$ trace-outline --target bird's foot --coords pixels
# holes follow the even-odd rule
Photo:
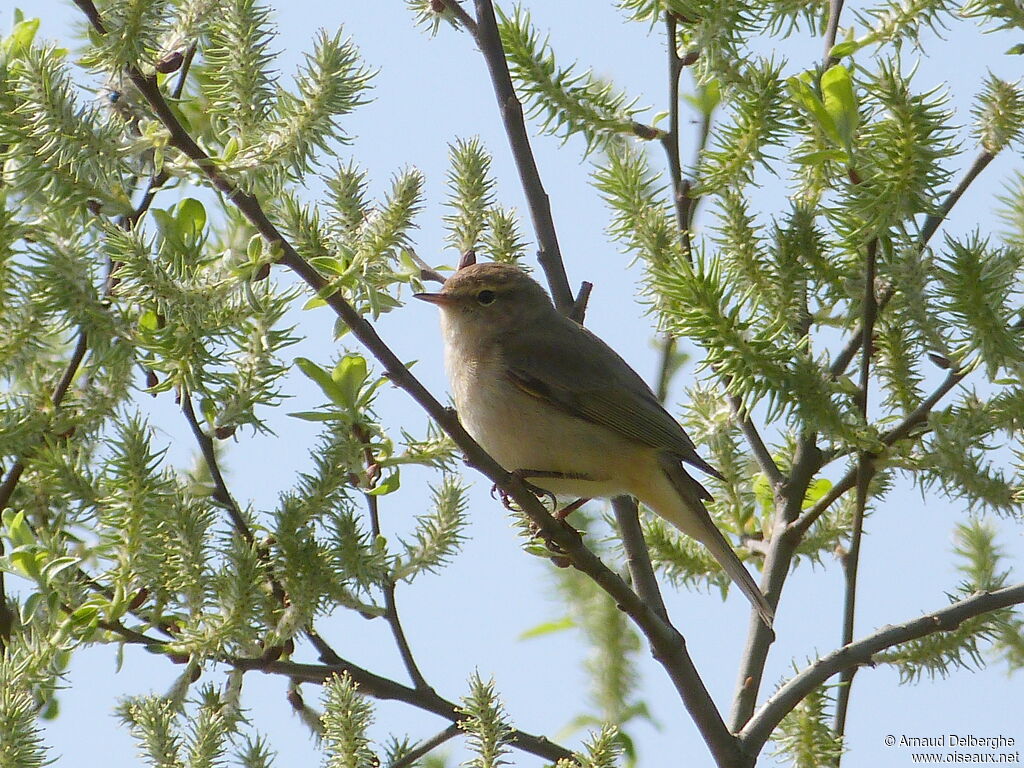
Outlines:
[[[526,477],[547,476],[554,476],[550,474],[545,474],[539,475],[532,470],[515,470],[510,473],[519,479],[528,490],[540,499],[550,499],[552,506],[552,510],[557,509],[557,500],[555,496],[551,491],[541,488],[526,480]],[[503,505],[508,509],[513,509],[512,504],[513,500],[506,490],[495,484],[491,490],[492,499],[496,495],[499,497]]]

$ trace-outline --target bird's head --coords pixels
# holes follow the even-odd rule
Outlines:
[[[511,265],[491,262],[464,266],[447,279],[439,293],[415,293],[416,298],[435,304],[441,308],[447,325],[480,333],[485,330],[500,333],[543,318],[555,310],[545,290],[521,269]]]

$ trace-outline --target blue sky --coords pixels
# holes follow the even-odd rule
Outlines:
[[[501,202],[525,209],[483,62],[467,36],[445,28],[435,40],[414,27],[411,14],[399,0],[325,3],[295,0],[277,7],[279,70],[291,74],[318,28],[344,27],[377,73],[373,101],[342,122],[353,141],[338,157],[353,157],[370,171],[373,192],[382,193],[392,173],[412,164],[426,173],[428,205],[418,220],[417,251],[431,263],[454,263],[458,256],[445,249],[441,222],[448,144],[458,137],[480,136],[492,154]],[[572,630],[532,640],[517,639],[524,630],[563,614],[551,596],[550,564],[524,554],[507,514],[488,494],[489,482],[476,479],[468,543],[451,568],[398,591],[400,607],[414,650],[429,681],[448,699],[461,696],[472,671],[494,677],[512,720],[523,730],[555,737],[579,711],[589,711],[580,663],[586,650]],[[635,302],[639,273],[603,234],[608,212],[587,182],[590,166],[581,160],[581,144],[540,137],[533,140],[571,282],[594,282],[587,323],[650,380],[656,371],[652,321]],[[957,670],[948,679],[899,687],[895,670],[864,669],[856,679],[849,720],[849,766],[910,764],[907,754],[884,746],[885,735],[954,733],[1024,737],[1020,716],[1020,682],[996,667],[981,675]],[[867,521],[862,556],[858,635],[942,605],[958,581],[949,552],[959,507],[903,486]],[[134,743],[111,714],[117,696],[166,690],[180,669],[136,649],[127,649],[120,672],[111,648],[91,648],[77,654],[61,697],[62,716],[45,728],[59,765],[136,766]],[[563,64],[577,58],[660,112],[664,107],[664,56],[658,32],[626,22],[610,1],[532,2],[534,23],[548,31]],[[835,648],[840,632],[843,581],[836,562],[799,567],[790,580],[775,626],[779,640],[768,665],[765,692],[805,660]],[[666,601],[714,698],[727,711],[747,630],[747,604],[737,592],[723,604],[718,597],[666,589]],[[314,431],[310,425],[282,417],[272,423],[277,436],[242,436],[224,455],[233,494],[257,509],[269,509],[305,466]],[[952,89],[959,124],[968,125],[967,99],[988,68],[1010,80],[1018,75],[1019,59],[1001,55],[1016,39],[969,33],[969,25],[959,25],[939,56],[922,62],[915,83]],[[639,722],[631,728],[643,765],[664,765],[668,756],[687,756],[694,765],[711,764],[704,745],[658,665],[643,663],[644,698],[660,728]],[[318,760],[307,730],[289,710],[283,680],[248,675],[244,703],[279,754],[277,765],[310,765]],[[414,302],[382,320],[381,333],[403,360],[418,360],[415,372],[434,393],[446,393],[435,308]],[[318,625],[342,655],[379,673],[405,679],[384,624],[339,613]],[[990,196],[1020,161],[1005,156],[992,165],[958,208],[952,231],[994,226]],[[380,703],[374,733],[429,737],[446,723],[401,704]],[[174,462],[187,467],[194,459],[184,423],[166,394],[148,407]],[[308,339],[294,352],[326,363],[335,354],[327,309],[291,316]],[[33,0],[22,7],[43,19],[41,36],[69,43],[69,27],[80,19],[71,3]],[[401,533],[418,508],[423,478],[409,477],[400,493],[383,500],[384,530]],[[384,392],[380,408],[392,423],[422,432],[427,419],[403,392]],[[819,41],[793,40],[782,51],[795,72],[821,57]],[[318,397],[301,375],[291,375],[284,386],[294,398],[282,411],[315,407]],[[765,173],[761,220],[784,208],[784,187]],[[1020,529],[1001,522],[1003,546],[1020,561]],[[692,365],[677,377],[670,401],[679,402]],[[537,764],[537,759],[515,752],[515,765]],[[318,690],[307,685],[306,700],[315,701]],[[0,1],[6,19],[11,0]]]

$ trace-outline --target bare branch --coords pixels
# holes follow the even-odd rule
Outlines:
[[[449,726],[432,737],[421,742],[400,758],[391,764],[389,768],[409,768],[430,752],[445,743],[452,738],[463,732],[456,722]]]
[[[538,260],[545,273],[555,306],[567,316],[572,310],[574,300],[561,255],[548,197],[543,185],[530,144],[522,106],[515,93],[491,0],[475,0],[477,21],[474,37],[487,65],[505,129],[518,171],[539,245]],[[444,0],[450,6],[454,3]]]
[[[442,284],[446,282],[446,278],[441,274],[433,269],[411,248],[406,248],[405,252],[420,270],[420,280],[435,282]]]
[[[288,661],[268,661],[261,658],[236,658],[224,660],[237,669],[284,676],[296,682],[322,684],[335,675],[348,674],[362,692],[378,699],[400,701],[433,713],[454,723],[460,722],[461,716],[455,704],[432,691],[418,690],[377,675],[359,666],[340,659],[333,663],[326,664],[306,664]],[[537,736],[514,729],[511,741],[517,748],[553,762],[571,757],[571,752],[541,736]]]
[[[589,299],[593,288],[593,284],[587,281],[583,281],[575,299],[573,306],[568,315],[570,318],[581,325],[584,324]]]
[[[667,623],[669,619],[651,562],[649,552],[645,542],[639,520],[639,513],[636,501],[629,496],[620,496],[612,499],[612,505],[627,558],[627,562],[634,586],[641,598],[649,606]]]
[[[858,456],[856,471],[856,497],[849,549],[842,561],[845,581],[842,637],[841,645],[848,645],[853,640],[856,609],[857,579],[864,518],[870,481],[874,474],[873,458],[869,453],[861,451]],[[878,313],[878,305],[875,289],[878,241],[875,237],[869,242],[866,255],[864,296],[862,310],[862,330],[858,409],[863,422],[867,424],[871,362],[874,350],[873,335]],[[833,730],[837,738],[841,740],[845,733],[846,718],[853,678],[856,672],[856,666],[843,670],[837,695]]]
[[[870,664],[874,655],[894,646],[939,632],[953,631],[967,620],[1003,608],[1024,602],[1024,582],[991,592],[981,592],[915,619],[894,626],[890,625],[858,641],[845,645],[813,663],[787,682],[769,698],[738,735],[746,754],[757,754],[785,715],[789,712],[810,692],[836,674],[844,670]]]
[[[830,55],[832,49],[835,45],[838,31],[840,17],[844,4],[844,0],[829,0],[829,13],[825,36],[824,51],[824,68],[827,68],[837,63],[838,59]]]
[[[674,14],[666,11],[665,24],[667,40],[669,101],[669,129],[661,139],[661,143],[666,153],[672,188],[677,225],[686,259],[692,263],[692,249],[690,235],[692,219],[691,202],[688,197],[689,185],[683,181],[679,147],[680,138],[679,123],[679,83],[683,65],[678,55],[677,46],[677,23]]]
[[[785,482],[785,477],[779,469],[756,427],[744,409],[741,400],[734,395],[728,395],[728,400],[734,419],[740,428],[750,446],[755,459],[769,481],[776,495],[780,492],[781,487]]]
[[[381,586],[385,600],[385,616],[406,670],[417,689],[431,689],[419,668],[404,631],[397,609],[395,582],[389,581]],[[381,531],[378,496],[368,493],[364,493],[370,519],[371,533],[375,540],[381,536]],[[368,475],[375,462],[368,435],[361,425],[355,424],[352,431],[363,444],[364,454]]]
[[[250,546],[255,542],[255,538],[239,506],[229,491],[219,465],[213,440],[202,428],[198,421],[192,402],[191,393],[184,390],[180,392],[181,409],[199,447],[213,483],[212,498],[225,508],[235,529]]]
[[[807,487],[821,465],[821,453],[816,444],[816,434],[810,433],[801,438],[793,462],[793,467],[776,501],[776,512],[762,570],[761,588],[773,609],[778,606],[782,591],[791,569],[792,559],[801,538],[791,530],[789,523],[797,518]],[[752,613],[748,631],[748,640],[741,659],[736,690],[729,722],[731,731],[736,732],[747,722],[754,711],[770,648],[775,639],[773,632],[756,614]]]

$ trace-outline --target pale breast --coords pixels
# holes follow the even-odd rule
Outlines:
[[[586,476],[589,480],[584,481],[561,478],[531,478],[534,484],[560,495],[572,496],[607,497],[630,491],[630,478],[623,476],[623,467],[645,459],[637,454],[647,449],[605,428],[572,416],[523,391],[513,384],[496,353],[482,354],[476,349],[473,354],[449,340],[446,346],[446,365],[457,410],[464,427],[496,461],[508,470],[534,470]]]

